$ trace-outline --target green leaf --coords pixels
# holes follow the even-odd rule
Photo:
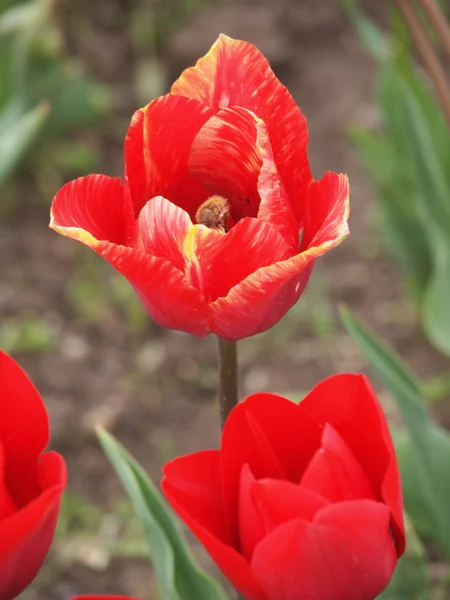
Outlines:
[[[420,391],[420,384],[412,373],[399,357],[392,351],[367,327],[363,324],[345,308],[341,308],[341,319],[347,331],[365,357],[377,376],[392,394],[411,437],[411,442],[415,457],[415,463],[420,486],[427,503],[433,526],[433,535],[447,555],[450,556],[450,438],[446,432],[431,420],[423,403]]]
[[[425,332],[427,336],[436,348],[448,356],[450,356],[450,305],[449,301],[450,295],[450,246],[448,252],[443,256],[440,262],[436,267],[423,300],[422,315],[422,321]]]
[[[416,301],[420,303],[432,272],[432,259],[427,236],[417,212],[417,201],[415,192],[408,174],[398,167],[401,162],[398,157],[396,148],[389,137],[379,135],[354,127],[349,132],[350,137],[359,153],[367,170],[373,179],[381,207],[381,234],[389,252],[402,271]]]
[[[415,455],[409,432],[402,428],[391,428],[391,430],[401,474],[404,503],[408,514],[414,524],[415,529],[420,536],[424,538],[433,538],[433,521],[429,509],[426,497],[424,496],[419,477],[417,472]]]
[[[450,228],[450,188],[446,172],[449,164],[444,162],[430,130],[426,116],[417,99],[405,83],[402,87],[405,116],[409,125],[410,141],[408,148],[408,155],[410,160],[416,186],[421,198],[421,212],[425,219],[425,225],[429,222],[435,231],[440,231],[444,240],[448,241],[448,232]],[[450,145],[450,131],[447,140]]]
[[[39,132],[45,121],[49,112],[49,105],[43,102],[17,120],[11,120],[7,123],[2,121],[3,126],[0,133],[0,185],[5,179],[12,172],[27,149]]]
[[[340,0],[341,5],[349,16],[362,44],[372,57],[380,61],[388,58],[391,53],[390,45],[385,34],[373,21],[364,14],[355,0]]]
[[[378,598],[380,600],[427,600],[429,597],[429,579],[426,558],[426,554],[421,543],[408,519],[406,519],[406,525],[407,541],[405,554],[399,560],[393,576],[387,588]]]
[[[145,526],[159,583],[162,600],[226,600],[226,596],[221,587],[197,566],[189,549],[170,510],[156,488],[148,478],[142,468],[122,446],[106,431],[99,429],[98,434],[100,443],[116,472],[133,504],[135,511]]]

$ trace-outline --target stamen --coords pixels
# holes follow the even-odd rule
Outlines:
[[[230,215],[230,207],[227,199],[219,195],[213,195],[204,202],[198,209],[195,216],[197,223],[202,224],[209,228],[226,233],[228,232],[227,226],[227,221]]]

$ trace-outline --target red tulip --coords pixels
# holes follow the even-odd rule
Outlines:
[[[286,89],[276,78],[263,55],[252,45],[221,35],[206,56],[184,72],[172,87],[170,94],[158,98],[134,114],[125,142],[125,181],[101,175],[91,175],[68,183],[58,192],[53,201],[50,226],[61,234],[84,243],[102,256],[131,282],[151,317],[160,325],[202,336],[212,332],[226,339],[234,340],[262,332],[274,325],[299,299],[310,275],[315,259],[336,245],[347,235],[348,199],[349,190],[346,176],[329,172],[319,181],[312,180],[307,157],[307,127],[305,118]]]
[[[8,600],[17,596],[35,577],[47,554],[53,538],[59,511],[60,502],[67,478],[65,462],[61,456],[54,452],[43,452],[49,441],[49,427],[46,409],[37,391],[27,376],[12,358],[0,351],[0,600]]]
[[[247,600],[371,600],[387,586],[405,544],[401,488],[396,457],[384,414],[365,377],[342,373],[323,381],[298,405],[272,394],[254,394],[234,408],[224,426],[220,450],[205,451],[178,458],[165,465],[162,489],[169,503],[202,543],[228,579]]]

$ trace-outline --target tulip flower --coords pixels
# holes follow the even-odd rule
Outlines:
[[[351,374],[341,374],[326,379],[313,389],[299,405],[281,397],[270,394],[255,394],[236,406],[225,423],[220,450],[204,451],[178,458],[164,466],[162,488],[169,503],[201,542],[225,575],[246,600],[373,600],[387,585],[405,545],[402,498],[397,460],[384,414],[365,377]]]
[[[37,391],[27,376],[12,358],[0,350],[0,600],[9,600],[17,596],[35,577],[47,554],[54,535],[62,494],[66,484],[67,477],[64,459],[55,452],[43,452],[49,441],[49,427],[46,409]]]
[[[222,35],[195,67],[187,69],[173,85],[170,94],[157,98],[134,114],[125,141],[125,179],[91,174],[68,183],[56,194],[52,205],[50,226],[59,233],[89,246],[129,280],[151,317],[162,326],[202,336],[212,332],[227,340],[235,340],[262,332],[274,325],[300,299],[316,259],[341,242],[348,233],[348,182],[346,176],[330,172],[316,182],[312,177],[307,158],[307,122],[290,94],[274,75],[266,59],[254,46]]]

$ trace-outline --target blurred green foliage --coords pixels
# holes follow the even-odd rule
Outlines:
[[[450,557],[450,480],[448,475],[450,471],[450,434],[434,421],[426,406],[421,392],[422,384],[398,355],[385,345],[373,332],[346,309],[342,307],[341,316],[344,326],[376,375],[390,393],[404,424],[404,428],[391,428],[401,473],[405,510],[411,519],[413,528],[410,532],[408,552],[399,564],[399,569],[387,591],[397,589],[396,595],[386,593],[382,598],[429,598],[429,593],[423,594],[427,587],[424,561],[425,555],[418,540],[414,536],[415,530],[425,542],[433,541],[437,546],[441,559]],[[410,596],[400,594],[399,590],[409,590]],[[446,567],[444,575],[448,579],[449,571]]]
[[[172,512],[156,487],[148,477],[142,468],[126,450],[109,433],[102,429],[97,429],[98,437],[103,450],[110,461],[129,497],[146,534],[152,554],[152,560],[158,580],[159,596],[162,600],[226,600],[226,596],[220,585],[198,566]]]
[[[8,0],[3,2],[0,11],[0,186],[18,166],[31,147],[83,124],[91,123],[107,113],[111,104],[109,94],[103,87],[93,83],[81,73],[77,65],[64,56],[62,33],[58,27],[55,12],[57,0],[34,0],[28,1]]]
[[[415,375],[401,359],[372,331],[346,309],[341,309],[341,318],[346,329],[379,379],[391,393],[407,430],[407,436],[399,439],[399,449],[398,456],[404,479],[405,508],[415,521],[416,529],[433,537],[446,555],[450,557],[450,481],[448,475],[450,471],[450,434],[434,422],[428,411],[421,392],[421,383]],[[425,522],[421,517],[426,514]]]
[[[355,0],[341,0],[352,20],[364,46],[376,60],[379,66],[377,98],[382,120],[381,131],[376,132],[354,127],[349,134],[376,188],[380,211],[380,228],[386,247],[401,271],[419,311],[424,332],[432,344],[443,353],[450,356],[450,235],[450,131],[442,111],[424,75],[414,64],[409,35],[401,18],[394,12],[392,16],[392,35],[388,38],[362,12]]]
[[[25,315],[16,318],[4,319],[0,324],[0,348],[7,352],[37,352],[35,353],[49,352],[54,348],[54,339],[52,330],[45,320],[35,315]]]
[[[132,334],[137,335],[146,330],[149,320],[148,316],[137,297],[135,291],[126,279],[107,265],[97,256],[83,249],[76,264],[75,271],[66,288],[66,298],[80,321],[87,324],[94,324],[102,320],[109,311],[114,309],[120,311]]]

